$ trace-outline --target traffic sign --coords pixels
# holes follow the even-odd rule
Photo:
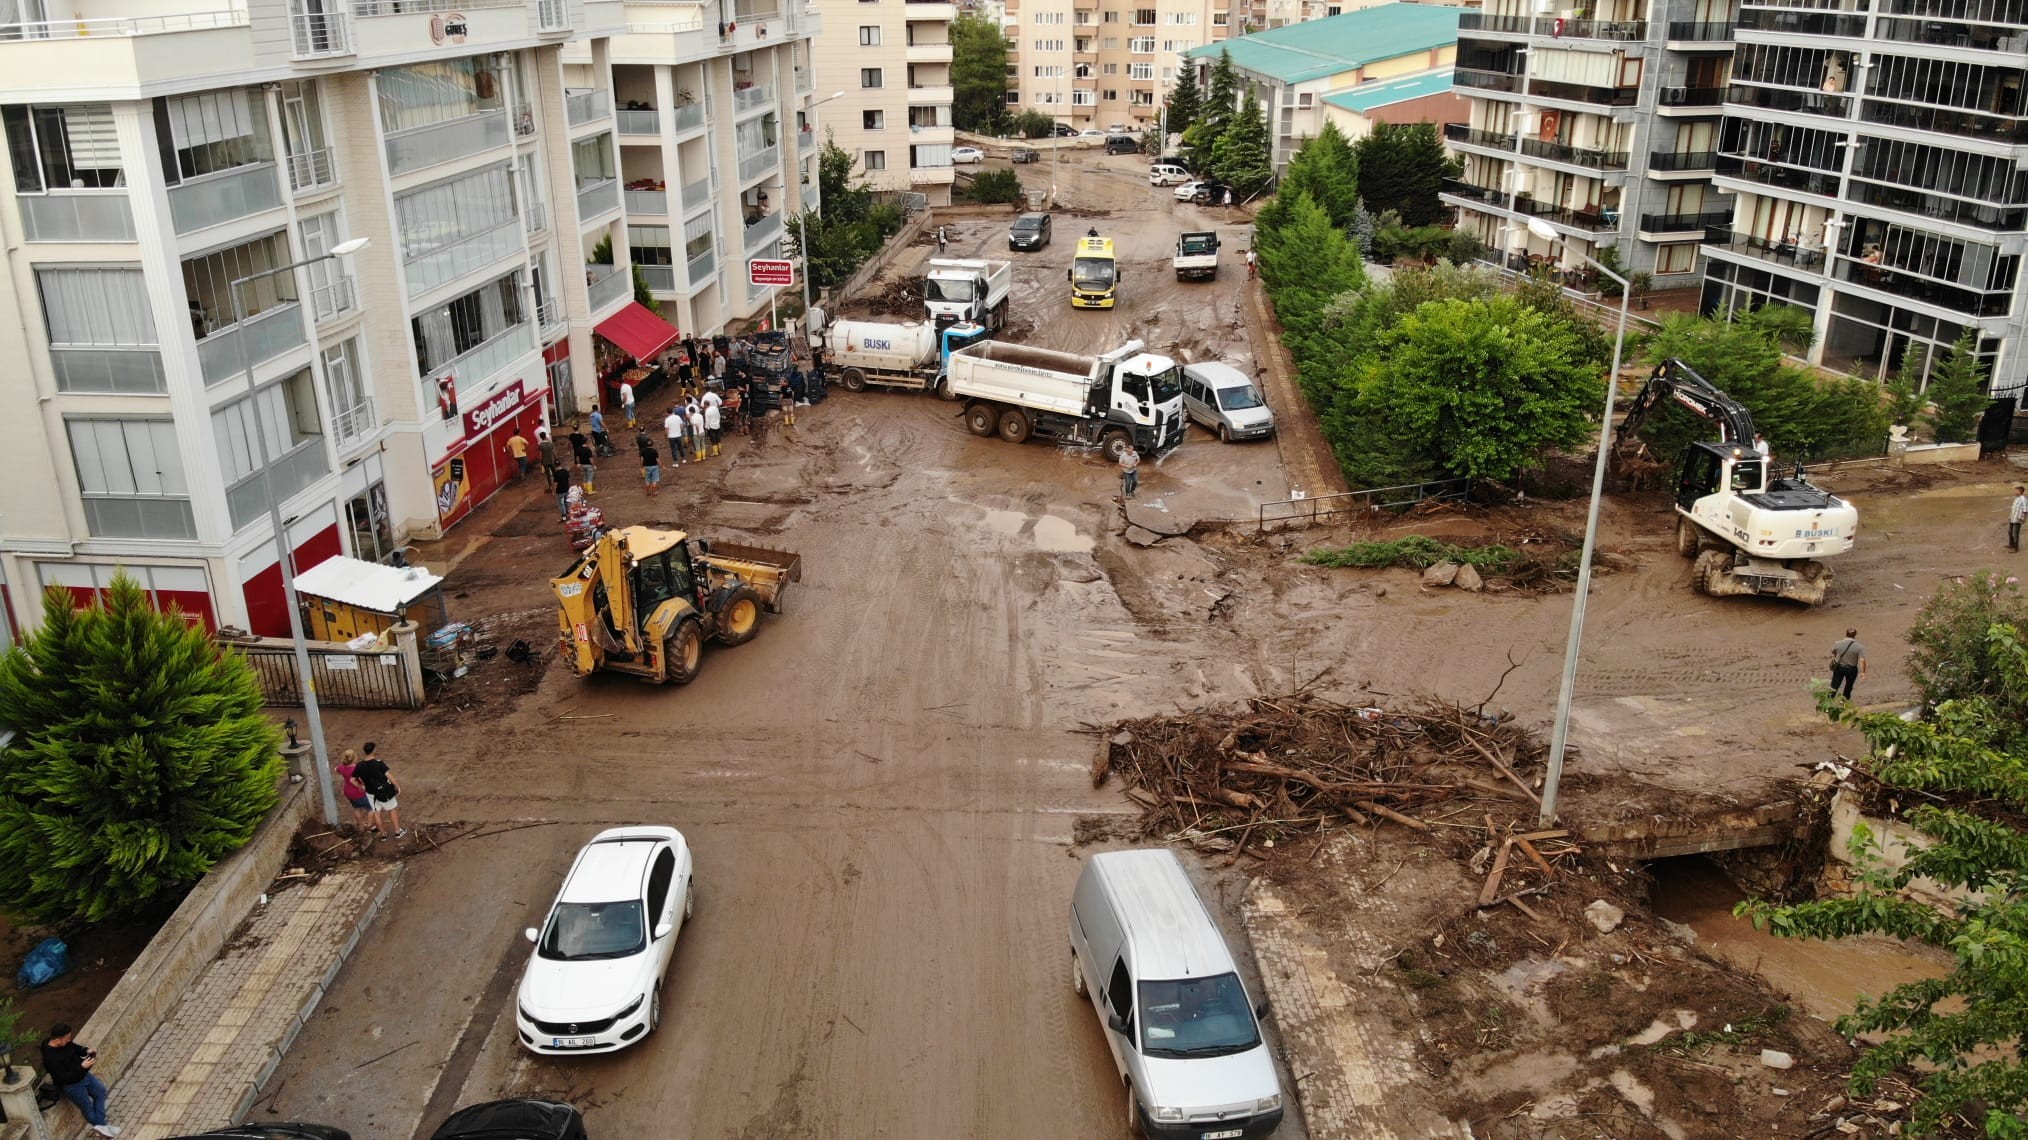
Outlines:
[[[795,270],[795,262],[787,260],[761,259],[750,259],[748,264],[750,284],[755,287],[768,286],[780,286],[787,287],[796,285]]]

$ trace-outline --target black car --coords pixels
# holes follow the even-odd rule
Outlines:
[[[1138,153],[1141,149],[1139,141],[1133,138],[1125,136],[1108,136],[1104,142],[1104,152],[1109,155],[1129,154]]]
[[[1067,124],[1058,123],[1054,125],[1053,135],[1058,138],[1077,137],[1080,133],[1078,129]]]
[[[1039,152],[1031,148],[1015,148],[1012,153],[1010,161],[1015,164],[1024,164],[1039,162]]]
[[[1215,180],[1206,179],[1200,182],[1191,200],[1194,204],[1205,205],[1214,205],[1222,203],[1230,188]]]
[[[174,1138],[174,1140],[350,1140],[350,1134],[345,1130],[330,1126],[302,1123],[273,1123],[259,1124],[250,1122],[239,1126],[230,1126],[196,1135]]]
[[[588,1140],[581,1113],[570,1104],[540,1099],[524,1098],[495,1101],[466,1107],[452,1114],[431,1135],[431,1140]]]
[[[1052,215],[1037,212],[1024,214],[1018,217],[1010,227],[1008,241],[1010,250],[1038,250],[1049,244],[1052,236]]]

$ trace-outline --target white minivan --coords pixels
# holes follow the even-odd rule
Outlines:
[[[1237,369],[1219,362],[1199,362],[1185,365],[1181,384],[1186,415],[1215,433],[1222,442],[1269,437],[1275,432],[1274,416],[1253,380]]]
[[[1275,1064],[1261,1036],[1257,1007],[1253,1006],[1222,936],[1174,853],[1164,848],[1099,853],[1089,859],[1074,891],[1070,920],[1071,975],[1074,991],[1091,999],[1126,1091],[1125,1108],[1129,1129],[1163,1140],[1227,1140],[1268,1135],[1279,1126],[1284,1110]]]
[[[1180,185],[1191,181],[1191,176],[1188,171],[1179,166],[1168,164],[1157,164],[1151,167],[1148,179],[1151,186],[1163,186]]]

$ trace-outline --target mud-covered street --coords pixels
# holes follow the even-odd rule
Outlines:
[[[1094,454],[970,437],[949,405],[923,395],[835,392],[782,439],[672,471],[651,501],[627,455],[604,461],[599,499],[611,522],[657,524],[799,551],[804,578],[750,646],[708,649],[700,678],[680,689],[491,660],[418,715],[330,715],[334,748],[377,738],[399,776],[406,821],[478,825],[462,838],[408,847],[405,879],[278,1070],[256,1118],[322,1120],[370,1137],[422,1136],[455,1106],[509,1094],[557,1094],[584,1108],[595,1137],[1076,1137],[1117,1134],[1125,1111],[1099,1026],[1069,986],[1065,925],[1082,821],[1132,813],[1115,789],[1092,790],[1090,726],[1317,683],[1335,693],[1495,700],[1529,725],[1546,725],[1561,659],[1569,595],[1424,593],[1408,571],[1316,570],[1292,556],[1343,531],[1253,537],[1251,525],[1137,546],[1125,541],[1115,472]],[[1861,472],[1832,479],[1861,509],[1860,547],[1837,564],[1832,604],[1816,609],[1692,594],[1659,501],[1612,499],[1603,544],[1631,567],[1598,579],[1578,693],[1579,765],[1697,791],[1740,787],[1855,746],[1813,712],[1806,686],[1847,624],[1859,626],[1873,657],[1862,701],[1901,694],[1899,633],[1939,578],[2001,560],[2007,467],[1926,477]],[[1252,372],[1255,349],[1239,213],[1185,206],[1145,184],[1145,160],[1083,153],[1060,169],[1056,242],[1041,253],[1008,255],[1003,219],[953,222],[951,254],[1014,258],[1013,338],[1054,348],[1097,351],[1134,337],[1185,360],[1221,359]],[[529,1057],[514,1041],[513,992],[530,949],[520,931],[538,921],[574,851],[601,826],[665,822],[683,830],[697,855],[697,912],[677,947],[659,1032],[620,1055],[566,1060]],[[551,497],[532,483],[503,493],[424,557],[449,574],[452,614],[550,646],[555,632],[548,579],[570,563]],[[1198,519],[1245,519],[1290,488],[1277,443],[1223,446],[1196,428],[1183,448],[1145,469],[1132,517],[1167,533]],[[1091,224],[1118,241],[1126,268],[1120,310],[1074,314],[1064,292],[1072,237]],[[1582,510],[1549,504],[1368,524],[1382,533],[1568,532]],[[1226,270],[1211,284],[1176,283],[1166,262],[1179,227],[1226,234]],[[1241,955],[1237,871],[1218,866],[1202,879]],[[1294,1110],[1276,1136],[1305,1135]]]

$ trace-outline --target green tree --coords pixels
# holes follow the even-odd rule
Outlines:
[[[1870,1097],[1882,1078],[1899,1073],[1918,1084],[1927,1095],[1913,1105],[1910,1134],[1924,1137],[1942,1132],[1954,1115],[1966,1114],[1991,1137],[2028,1136],[2028,1078],[2018,1045],[2028,1034],[2028,837],[2010,822],[2028,812],[2028,757],[2012,745],[1995,701],[2019,704],[2028,692],[2028,656],[2017,627],[1998,621],[1985,632],[1986,654],[2002,697],[1974,695],[1947,701],[1928,720],[1908,721],[1893,713],[1864,713],[1820,687],[1818,703],[1837,721],[1859,728],[1871,747],[1858,766],[1891,789],[1910,789],[1904,820],[1928,840],[1895,869],[1887,866],[1867,829],[1854,833],[1854,850],[1863,859],[1853,895],[1786,906],[1750,899],[1736,910],[1776,936],[1827,939],[1876,934],[1920,940],[1949,952],[1954,967],[1942,977],[1905,983],[1877,996],[1865,996],[1834,1024],[1840,1035],[1869,1040],[1851,1075],[1850,1092]],[[1901,891],[1920,876],[1958,896],[1939,908],[1909,899]]]
[[[1025,139],[1034,139],[1050,137],[1054,129],[1055,121],[1050,116],[1034,109],[1027,109],[1014,116],[1009,123],[1010,132]]]
[[[177,612],[157,612],[140,586],[122,572],[107,590],[103,604],[81,610],[70,595],[54,587],[44,595],[43,626],[0,659],[0,719],[18,733],[0,756],[0,899],[11,913],[47,923],[94,922],[140,914],[175,898],[222,857],[243,846],[278,797],[281,733],[262,712],[263,696],[250,667]]]
[[[1005,119],[1008,44],[999,26],[993,21],[975,12],[962,12],[949,25],[949,38],[952,48],[953,119],[958,129],[982,133],[994,133]]]
[[[1236,195],[1250,195],[1266,188],[1274,178],[1272,140],[1266,119],[1258,100],[1249,93],[1212,148],[1212,170],[1217,177],[1231,187]]]
[[[1368,207],[1376,212],[1397,211],[1403,224],[1411,228],[1436,224],[1445,214],[1438,196],[1443,179],[1453,167],[1433,123],[1378,123],[1371,132],[1352,145],[1361,194]]]
[[[635,301],[652,311],[659,312],[660,303],[653,295],[642,266],[637,263],[631,266],[631,278],[633,297]]]
[[[1359,204],[1357,166],[1350,144],[1335,124],[1327,123],[1318,135],[1304,142],[1292,159],[1277,189],[1278,196],[1301,190],[1322,207],[1335,225],[1344,230],[1353,224]]]
[[[1009,203],[1021,201],[1024,195],[1023,184],[1012,169],[988,169],[977,172],[966,195],[972,201],[982,203]]]
[[[1323,209],[1300,190],[1292,196],[1278,193],[1272,205],[1286,218],[1274,225],[1257,225],[1255,239],[1259,269],[1269,291],[1286,344],[1301,362],[1325,351],[1331,332],[1322,316],[1334,300],[1364,283],[1364,268],[1357,249],[1333,223]]]
[[[1960,336],[1946,357],[1932,369],[1925,393],[1931,408],[1925,417],[1937,443],[1965,442],[1975,438],[1979,420],[1990,401],[1986,391],[1986,368],[1977,355],[1977,339],[1969,327]]]
[[[1213,160],[1214,147],[1224,135],[1228,123],[1236,112],[1240,85],[1239,77],[1227,51],[1222,51],[1212,69],[1209,83],[1199,110],[1190,128],[1184,135],[1185,158],[1192,170],[1201,172],[1208,169]]]
[[[1196,121],[1203,107],[1204,95],[1198,84],[1196,68],[1186,63],[1166,101],[1166,114],[1164,122],[1167,131],[1177,134],[1185,133]],[[1166,146],[1166,139],[1157,144]]]
[[[1911,648],[1904,665],[1908,676],[1919,692],[1925,707],[1933,709],[1951,701],[1982,699],[1993,703],[1996,727],[2012,749],[2028,741],[2028,703],[2006,704],[2010,695],[2003,682],[2002,663],[1995,659],[1995,647],[1988,633],[1997,625],[2013,630],[2017,639],[2028,639],[2028,599],[2007,576],[1984,569],[1967,578],[1943,583],[1921,609],[1907,635]]]
[[[1887,430],[1887,413],[1877,385],[1865,381],[1821,379],[1809,372],[1783,363],[1783,337],[1792,328],[1792,318],[1779,306],[1771,306],[1734,321],[1674,314],[1663,317],[1661,330],[1650,337],[1646,350],[1654,362],[1675,356],[1749,410],[1756,425],[1779,455],[1807,458],[1878,452]],[[1691,440],[1714,438],[1716,428],[1672,404],[1662,407],[1639,431],[1659,455],[1674,456]]]

